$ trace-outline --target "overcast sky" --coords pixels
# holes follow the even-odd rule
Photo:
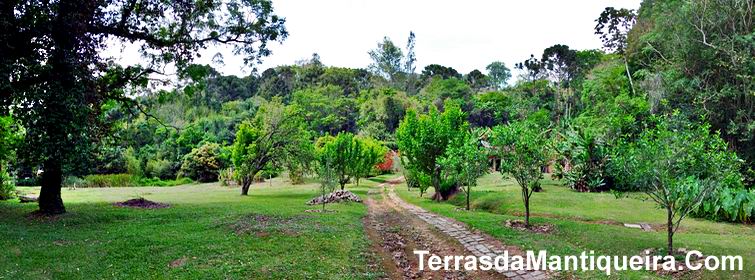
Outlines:
[[[419,72],[426,64],[439,64],[452,67],[465,74],[477,68],[483,72],[486,65],[495,60],[504,61],[509,68],[513,68],[513,64],[525,60],[531,54],[540,55],[543,49],[555,44],[565,44],[574,49],[596,49],[602,47],[599,38],[593,33],[594,21],[606,6],[639,9],[640,0],[487,0],[433,0],[424,1],[394,0],[326,0],[320,1],[298,0],[273,0],[275,12],[285,18],[289,37],[281,44],[275,43],[270,46],[273,53],[258,68],[260,72],[270,67],[293,64],[298,60],[309,58],[315,52],[319,54],[323,63],[330,66],[364,68],[371,62],[367,52],[375,47],[384,36],[391,38],[398,46],[405,47],[409,32],[414,31],[416,35],[416,53]],[[211,63],[211,57],[219,51],[223,54],[225,65],[213,65],[226,75],[247,75],[251,69],[243,66],[241,59],[232,56],[229,51],[221,49],[210,49],[198,63]],[[135,52],[127,51],[119,56],[127,64],[138,58]]]

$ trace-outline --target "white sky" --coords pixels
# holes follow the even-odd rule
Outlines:
[[[405,47],[409,31],[415,31],[418,72],[427,64],[439,64],[452,67],[465,74],[477,68],[483,72],[486,65],[495,60],[504,61],[509,68],[533,54],[539,57],[543,49],[555,44],[565,44],[574,49],[595,49],[601,47],[601,42],[593,31],[595,20],[606,6],[637,9],[641,0],[490,0],[486,1],[478,0],[422,0],[325,0],[321,1],[299,0],[273,0],[275,13],[286,18],[286,26],[290,36],[282,44],[274,43],[269,46],[273,53],[257,67],[260,72],[270,67],[293,64],[298,60],[309,58],[316,51],[325,65],[358,68],[365,68],[371,62],[367,52],[386,36],[390,37],[397,46]],[[241,59],[232,55],[227,49],[209,49],[198,62],[211,64],[211,57],[220,51],[224,58],[224,65],[212,64],[224,74],[244,76],[250,72],[250,68],[244,67]],[[135,51],[126,50],[120,57],[122,62],[130,64],[139,59]]]

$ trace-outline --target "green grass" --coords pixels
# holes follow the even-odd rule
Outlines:
[[[232,278],[237,279],[261,278],[274,279],[361,279],[379,277],[382,272],[368,268],[375,256],[368,252],[369,242],[365,236],[362,221],[367,208],[359,203],[328,205],[335,213],[304,213],[305,209],[320,208],[304,204],[318,193],[318,187],[313,183],[293,187],[276,178],[271,183],[254,184],[248,197],[240,196],[237,188],[222,187],[217,184],[199,184],[167,188],[153,187],[62,190],[68,213],[53,219],[34,219],[27,217],[37,206],[10,201],[0,202],[0,269],[0,279],[80,279],[84,278],[131,279],[179,278],[204,279]],[[236,233],[234,226],[251,215],[264,215],[289,222],[271,225],[269,230]],[[114,207],[112,203],[136,197],[172,204],[171,208],[146,210]],[[346,187],[361,196],[366,196],[367,188],[377,184],[363,179],[361,188]],[[170,267],[169,263],[182,258],[186,261],[181,267]],[[29,193],[37,192],[38,188],[18,188]]]
[[[480,186],[474,189],[471,196],[473,211],[468,212],[455,210],[465,204],[463,194],[445,203],[432,202],[427,198],[420,198],[417,190],[407,191],[405,186],[397,186],[398,194],[405,200],[434,212],[457,219],[491,235],[510,245],[532,250],[548,250],[548,254],[577,254],[583,251],[595,250],[596,254],[617,255],[637,255],[642,249],[663,247],[666,241],[665,232],[644,232],[617,225],[600,223],[609,221],[613,223],[628,223],[645,222],[656,225],[665,224],[665,212],[655,207],[655,203],[643,199],[643,194],[631,194],[629,198],[618,199],[611,193],[578,193],[560,185],[558,181],[543,179],[544,192],[533,194],[531,200],[532,223],[549,223],[555,225],[557,232],[546,235],[527,233],[503,227],[502,222],[508,219],[522,219],[524,209],[518,184],[511,180],[503,180],[500,174],[489,174],[480,180]],[[755,279],[755,230],[752,225],[720,223],[699,219],[687,218],[682,223],[680,231],[675,236],[675,247],[701,250],[705,255],[741,255],[744,259],[744,272],[705,272],[704,279]],[[649,272],[622,272],[619,277],[633,279],[653,277]],[[580,278],[606,277],[602,274],[592,273],[577,273]]]

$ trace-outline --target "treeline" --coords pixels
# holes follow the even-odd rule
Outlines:
[[[670,2],[644,1],[639,11],[608,8],[597,18],[595,32],[604,42],[604,50],[576,50],[558,43],[514,65],[513,71],[500,61],[492,61],[486,68],[463,74],[449,66],[430,64],[420,70],[416,68],[415,34],[411,32],[403,49],[386,37],[367,53],[374,62],[362,69],[325,66],[317,54],[295,64],[276,67],[244,77],[223,76],[209,66],[193,65],[179,73],[180,85],[177,89],[139,92],[136,105],[112,101],[104,104],[102,117],[110,126],[96,138],[97,144],[65,164],[65,175],[79,177],[92,174],[129,174],[141,178],[168,180],[187,177],[197,181],[238,180],[247,187],[250,181],[273,177],[287,170],[295,178],[322,173],[312,162],[328,162],[321,158],[324,139],[347,137],[364,140],[368,145],[396,150],[409,149],[410,140],[396,138],[401,123],[418,122],[427,114],[432,119],[446,113],[447,105],[459,110],[455,118],[474,141],[489,143],[494,130],[513,124],[539,129],[548,142],[542,165],[576,191],[632,191],[644,188],[628,173],[625,155],[632,154],[637,143],[660,125],[699,134],[702,128],[725,142],[728,150],[735,152],[739,160],[732,162],[735,173],[693,213],[710,218],[745,222],[755,211],[755,196],[753,190],[755,155],[755,98],[752,94],[755,47],[752,22],[740,20],[751,16],[752,10],[745,1],[717,2]],[[436,186],[442,199],[449,188],[465,187],[464,180],[436,174],[430,165],[411,184],[424,188]],[[35,147],[20,145],[10,166],[18,184],[36,184],[37,166],[22,156]],[[288,128],[266,152],[254,146],[276,120],[261,111],[277,110],[282,124]],[[461,148],[469,140],[449,138],[442,143],[452,143],[451,152]],[[250,167],[249,155],[269,155],[269,159]],[[407,166],[421,167],[416,159],[402,158]],[[438,159],[451,165],[451,159],[440,153]],[[518,79],[511,84],[512,73],[519,73]],[[704,173],[681,173],[695,177]],[[238,176],[237,171],[255,177]]]

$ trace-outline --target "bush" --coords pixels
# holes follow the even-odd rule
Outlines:
[[[15,187],[11,177],[4,171],[0,171],[0,200],[6,200],[15,197]]]
[[[110,174],[106,175],[93,175],[85,176],[83,179],[75,177],[69,177],[64,180],[63,185],[67,187],[76,183],[77,188],[96,188],[119,187],[129,187],[152,186],[162,187],[167,186],[174,186],[193,183],[194,181],[188,178],[183,178],[172,180],[162,180],[158,178],[146,178],[134,176],[130,174]]]
[[[96,188],[119,187],[130,187],[137,186],[137,177],[129,174],[109,174],[105,175],[90,175],[83,177],[86,183],[80,187],[89,188]]]
[[[17,178],[15,185],[18,186],[40,186],[40,178],[35,176],[33,177]]]
[[[156,160],[148,160],[146,165],[144,169],[144,176],[147,178],[153,178],[157,177],[163,180],[169,180],[173,179],[177,176],[173,171],[173,167],[171,162],[167,160],[163,159],[158,159]]]
[[[702,202],[700,206],[692,212],[692,216],[702,218],[719,221],[737,222],[744,223],[748,223],[752,222],[755,215],[755,190],[747,190],[743,188],[723,188],[718,190]]]
[[[194,181],[189,178],[181,178],[173,180],[162,180],[158,178],[139,178],[136,183],[138,186],[142,186],[167,187],[194,183]]]
[[[87,181],[86,180],[79,177],[73,176],[67,176],[63,181],[62,186],[68,188],[75,187],[77,188],[82,187],[86,187],[87,183]]]
[[[219,171],[219,174],[218,179],[222,186],[227,186],[239,184],[232,168],[227,168]]]
[[[219,171],[222,167],[219,160],[220,146],[215,143],[208,143],[194,149],[184,157],[179,176],[186,177],[202,182],[213,182],[218,180]]]

